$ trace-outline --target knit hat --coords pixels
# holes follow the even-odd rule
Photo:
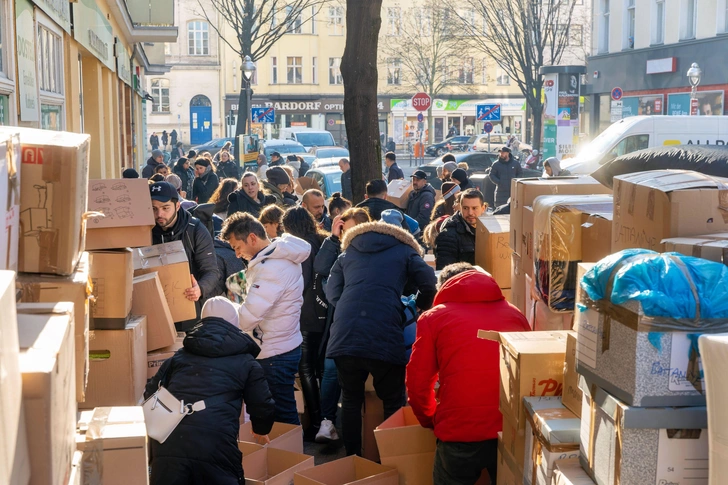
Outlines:
[[[266,178],[271,184],[276,186],[281,185],[286,185],[291,183],[290,178],[287,172],[283,168],[279,167],[272,167],[266,171]]]
[[[160,156],[164,156],[164,153],[160,150],[157,149],[152,151],[152,158],[156,159],[156,158]]]
[[[455,171],[458,167],[457,168],[457,163],[453,162],[448,162],[444,164],[443,169],[444,170],[446,170],[451,173]]]
[[[441,191],[444,199],[446,200],[456,194],[460,191],[459,185],[454,182],[444,182],[441,187]]]
[[[237,306],[225,297],[217,296],[206,301],[201,312],[201,318],[216,317],[226,321],[237,328],[239,328],[239,323]]]
[[[398,227],[402,227],[402,223],[404,219],[403,215],[399,210],[393,209],[388,209],[381,212],[381,221]]]
[[[452,172],[451,177],[453,180],[457,180],[461,184],[467,182],[468,178],[467,173],[466,171],[460,168],[458,168]]]
[[[182,187],[182,183],[181,179],[178,175],[174,174],[170,174],[165,177],[165,181],[172,185],[175,189],[179,191]]]
[[[122,178],[129,179],[135,179],[140,178],[140,176],[138,172],[133,168],[127,168],[129,169],[125,169],[122,173]]]

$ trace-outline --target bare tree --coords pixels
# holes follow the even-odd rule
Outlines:
[[[365,185],[368,181],[382,177],[381,142],[379,134],[377,100],[378,76],[377,62],[378,38],[381,25],[381,10],[382,0],[347,0],[346,25],[346,44],[340,67],[344,84],[344,114],[351,161],[353,197],[355,203],[364,199]]]
[[[219,37],[240,57],[241,67],[246,55],[254,62],[264,57],[275,44],[287,33],[299,33],[304,25],[313,20],[327,0],[198,0],[201,14],[217,33]],[[236,138],[245,132],[245,126],[250,109],[244,94],[246,80],[241,75],[241,91],[238,106],[238,114],[236,130]],[[232,30],[235,34],[235,42],[227,38],[221,30],[223,25],[217,22],[210,12],[216,12]],[[239,143],[235,143],[236,160],[240,161]]]
[[[543,79],[539,72],[541,66],[558,65],[569,44],[569,32],[576,0],[464,0],[476,15],[484,20],[482,28],[473,21],[473,16],[464,14],[453,5],[453,10],[457,12],[458,28],[470,34],[466,36],[474,47],[491,57],[516,83],[525,98],[533,118],[533,132],[528,134],[534,148],[540,148],[543,105],[542,98]]]

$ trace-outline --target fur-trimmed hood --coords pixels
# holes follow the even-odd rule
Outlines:
[[[358,250],[364,252],[374,252],[385,249],[397,243],[405,244],[411,247],[421,256],[423,256],[423,250],[412,235],[403,229],[381,221],[359,224],[345,233],[342,242],[342,250],[345,252],[349,245],[353,245]],[[355,242],[355,238],[369,233],[387,236],[395,240],[388,243],[372,244],[372,241],[364,240],[366,238],[361,238]]]

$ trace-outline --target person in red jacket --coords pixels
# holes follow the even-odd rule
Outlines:
[[[502,416],[499,410],[499,343],[477,337],[479,329],[502,332],[526,331],[530,330],[526,319],[517,308],[506,301],[496,281],[488,274],[465,263],[457,263],[442,269],[441,285],[430,310],[422,314],[417,323],[417,336],[406,372],[406,384],[410,406],[423,427],[433,429],[438,441],[433,474],[433,485],[471,485],[476,483],[484,469],[488,471],[492,483],[496,482],[497,460],[497,434],[502,428]],[[439,405],[435,397],[434,387],[439,375]]]

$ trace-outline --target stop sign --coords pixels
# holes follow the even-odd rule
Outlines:
[[[413,107],[418,111],[425,111],[429,109],[431,105],[431,98],[428,94],[423,92],[420,92],[412,97],[411,102]]]

